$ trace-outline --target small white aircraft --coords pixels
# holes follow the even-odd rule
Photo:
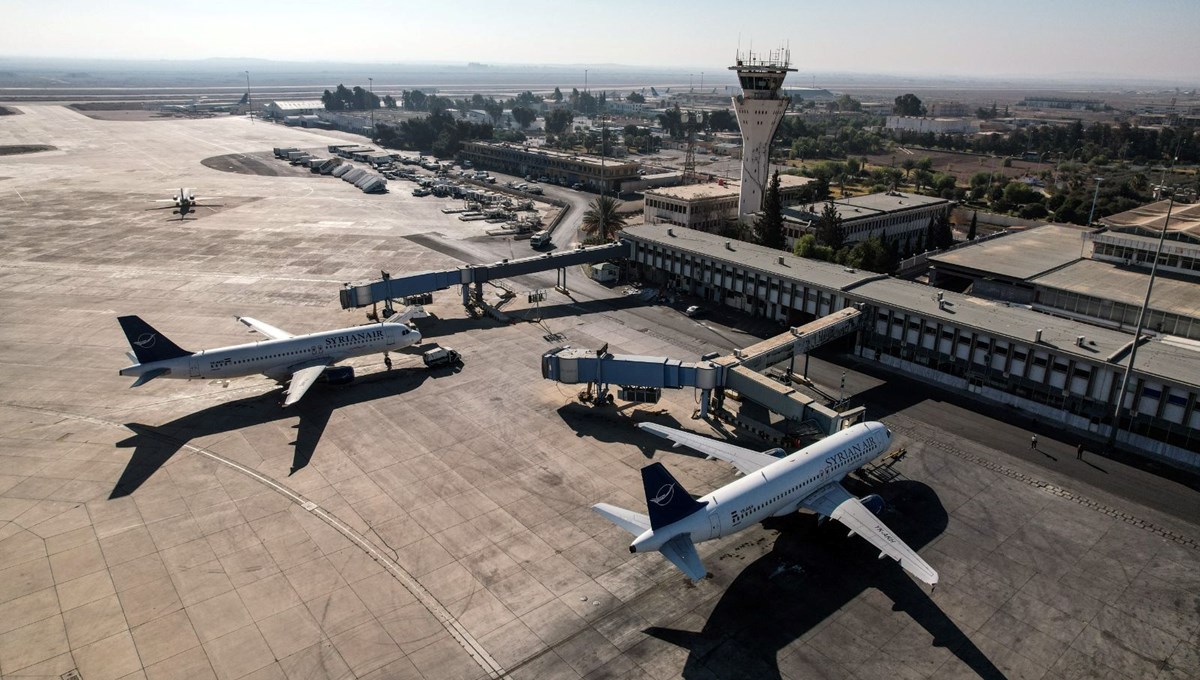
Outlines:
[[[876,517],[884,503],[876,494],[858,500],[839,483],[846,475],[886,453],[892,434],[881,422],[869,422],[855,425],[784,457],[782,449],[762,453],[686,432],[644,422],[637,427],[731,464],[745,476],[698,499],[693,499],[660,462],[641,468],[648,515],[601,503],[592,507],[599,514],[636,537],[629,548],[632,553],[658,551],[695,582],[708,575],[696,551],[694,543],[728,536],[771,517],[784,516],[804,508],[847,525],[851,535],[859,534],[886,555],[899,561],[902,567],[924,583],[936,585],[939,574]]]
[[[208,205],[199,203],[197,198],[190,188],[180,188],[179,193],[168,199],[161,199],[155,202],[170,202],[174,205],[147,209],[152,210],[172,209],[174,214],[180,215],[180,221],[186,219],[186,215],[195,208],[202,207],[220,207],[219,204]]]
[[[252,318],[238,317],[239,321],[270,339],[262,341],[195,352],[185,351],[136,315],[117,318],[133,350],[128,354],[134,365],[120,369],[119,375],[138,377],[131,387],[140,386],[157,377],[188,379],[222,379],[260,374],[288,384],[283,405],[288,406],[300,400],[309,388],[321,377],[333,384],[346,384],[354,379],[353,367],[334,367],[338,361],[381,351],[390,365],[387,353],[422,342],[420,332],[406,323],[410,318],[428,316],[419,308],[412,308],[388,321],[354,327],[297,336]]]

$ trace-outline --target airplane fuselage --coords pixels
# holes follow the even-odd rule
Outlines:
[[[694,543],[715,539],[730,535],[774,516],[783,516],[797,511],[802,500],[827,484],[840,481],[848,474],[884,454],[890,445],[891,435],[886,426],[876,422],[855,425],[785,457],[751,474],[746,475],[698,499],[706,508],[665,527],[647,530],[635,539],[630,547],[632,552],[653,552],[678,535],[689,534]],[[673,489],[663,489],[662,494],[672,493]]]
[[[326,358],[332,363],[356,356],[397,350],[420,341],[420,333],[403,324],[385,322],[369,325],[328,331],[282,339],[267,340],[226,347],[198,351],[193,354],[172,359],[136,364],[119,370],[122,376],[139,376],[152,371],[167,370],[159,377],[184,379],[217,379],[262,374],[278,379],[286,378],[297,366]]]

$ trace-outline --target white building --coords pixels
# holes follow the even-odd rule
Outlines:
[[[738,219],[739,200],[742,194],[740,183],[727,181],[652,189],[645,191],[644,206],[645,222],[649,224],[666,223],[711,232],[716,230],[724,223]],[[780,187],[781,201],[785,206],[796,202],[802,190],[813,179],[789,175],[780,175]]]
[[[266,117],[281,119],[288,116],[313,115],[325,111],[324,103],[320,100],[271,100],[264,107]]]
[[[934,118],[898,116],[893,115],[886,118],[885,129],[924,133],[929,132],[937,134],[974,134],[980,132],[980,124],[978,120],[966,118]]]
[[[947,199],[897,192],[885,192],[831,201],[842,221],[842,240],[846,245],[877,237],[887,243],[898,242],[902,252],[914,249],[927,233],[930,220],[950,211],[954,205]],[[790,248],[800,236],[813,232],[826,204],[825,203],[783,209],[784,231]]]

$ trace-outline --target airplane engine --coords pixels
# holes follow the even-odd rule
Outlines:
[[[330,385],[343,385],[351,383],[354,378],[354,371],[353,367],[347,366],[337,366],[326,369],[323,375],[323,380]]]
[[[878,494],[871,494],[860,499],[863,505],[875,515],[878,516],[885,509],[886,505],[883,499]]]

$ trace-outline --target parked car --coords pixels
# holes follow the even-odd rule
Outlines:
[[[701,316],[704,312],[703,308],[697,305],[692,305],[685,310],[685,314],[690,317],[697,317]]]

